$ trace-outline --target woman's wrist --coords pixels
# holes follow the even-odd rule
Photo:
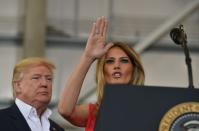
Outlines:
[[[94,56],[90,55],[85,52],[82,54],[82,58],[80,59],[82,59],[87,63],[93,63],[94,62],[96,58]]]

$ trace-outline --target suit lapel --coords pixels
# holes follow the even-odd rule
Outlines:
[[[56,128],[51,126],[50,129],[50,131],[58,131]]]
[[[50,124],[50,131],[58,131],[55,126],[54,122],[50,119],[49,118]]]
[[[13,104],[10,108],[10,113],[9,114],[11,121],[13,124],[14,126],[15,124],[16,130],[17,131],[31,131],[31,130],[27,123],[25,119],[16,105],[17,104]]]
[[[50,131],[65,131],[60,127],[58,126],[60,125],[58,125],[53,121],[50,119],[49,118],[50,124]]]

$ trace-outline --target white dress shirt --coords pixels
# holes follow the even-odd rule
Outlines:
[[[25,103],[19,99],[16,98],[15,102],[20,111],[24,117],[28,124],[31,129],[31,131],[50,131],[50,124],[49,119],[48,119],[52,112],[48,109],[46,109],[46,110],[42,115],[40,120],[39,115],[38,117],[37,112],[35,108]]]

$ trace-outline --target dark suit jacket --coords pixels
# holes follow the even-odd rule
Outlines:
[[[0,110],[0,131],[31,131],[31,130],[22,114],[16,105],[17,104],[13,104],[12,106],[5,109]],[[49,119],[50,121],[50,131],[64,131],[64,129],[62,128],[54,122],[53,121]]]

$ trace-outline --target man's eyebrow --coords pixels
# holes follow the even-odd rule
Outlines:
[[[33,74],[33,76],[54,76],[51,74],[42,75],[40,74]]]
[[[41,74],[33,74],[33,76],[41,76]]]

